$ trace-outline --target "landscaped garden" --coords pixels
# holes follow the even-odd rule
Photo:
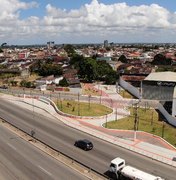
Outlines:
[[[92,103],[83,102],[73,101],[61,100],[63,101],[56,102],[58,109],[65,113],[73,115],[84,116],[102,116],[107,114],[112,113],[112,109],[100,104]]]
[[[157,111],[153,109],[138,108],[136,114],[135,107],[131,107],[133,108],[130,108],[131,114],[131,116],[126,117],[122,119],[113,121],[103,125],[106,127],[112,129],[119,129],[134,130],[135,121],[136,119],[136,124],[137,130],[142,131],[144,131],[162,137],[171,144],[175,146],[176,146],[176,128],[168,124],[161,120],[159,116]]]

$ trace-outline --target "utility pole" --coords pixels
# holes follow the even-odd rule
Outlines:
[[[162,139],[164,136],[164,132],[165,124],[163,120],[162,132]]]
[[[60,93],[59,93],[60,105],[61,111],[62,109],[62,102]]]
[[[153,110],[152,110],[151,123],[152,126],[153,124]]]
[[[136,139],[136,133],[138,132],[136,132],[138,129],[137,125],[138,127],[138,103],[140,102],[138,102],[133,105],[135,105],[134,108],[134,142]]]
[[[34,119],[34,97],[32,97],[32,101],[33,113],[33,121]]]
[[[57,108],[58,106],[58,93],[57,95]]]
[[[50,96],[50,101],[51,99],[51,90],[49,94]]]
[[[78,116],[80,116],[80,105],[79,98],[80,94],[78,92]]]
[[[100,105],[101,103],[101,99],[102,93],[102,89],[99,91],[101,91],[100,98]]]
[[[117,120],[117,107],[116,110],[116,116],[115,120]]]
[[[90,101],[91,95],[88,96],[89,100],[89,110],[90,108]]]

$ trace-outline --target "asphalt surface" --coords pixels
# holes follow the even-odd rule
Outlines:
[[[55,117],[57,116],[57,118],[49,117],[48,113],[42,110],[44,107],[37,108],[36,105],[39,105],[41,102],[37,100],[31,101],[26,99],[25,103],[21,101],[11,99],[8,103],[4,98],[1,101],[0,110],[0,114],[3,114],[4,118],[18,126],[23,129],[29,132],[32,128],[36,132],[35,136],[51,146],[65,153],[83,163],[104,174],[108,170],[110,161],[114,158],[118,156],[122,158],[126,159],[127,163],[135,167],[148,172],[162,177],[170,180],[175,179],[175,168],[156,161],[143,156],[124,149],[110,143],[101,140],[100,137],[98,139],[94,137],[82,132],[72,128],[57,120],[63,118],[56,113],[52,108],[44,103],[43,104],[48,111],[52,112]],[[79,149],[73,146],[75,140],[79,139],[82,138],[86,138],[91,140],[94,144],[94,150],[86,152]],[[77,127],[78,129],[82,130],[78,122]]]
[[[23,180],[57,180],[70,179],[79,180],[86,179],[85,177],[72,170],[72,169],[68,167],[46,154],[41,151],[37,148],[23,140],[5,128],[1,126],[0,127],[0,179],[3,180],[18,180],[16,179]]]

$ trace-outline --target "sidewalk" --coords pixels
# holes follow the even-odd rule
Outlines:
[[[136,133],[136,137],[134,140],[134,131],[116,130],[110,130],[102,127],[101,125],[105,119],[78,119],[62,116],[55,111],[54,107],[49,104],[39,100],[38,99],[22,98],[6,95],[2,95],[1,97],[11,101],[21,106],[32,109],[31,108],[31,106],[35,106],[35,108],[38,108],[37,111],[45,111],[46,114],[49,113],[53,116],[60,120],[61,120],[66,124],[76,129],[78,129],[96,137],[100,138],[104,140],[125,148],[135,152],[151,158],[176,167],[176,162],[172,161],[172,157],[176,157],[176,148],[175,148],[162,139],[156,136],[143,132],[138,132]]]

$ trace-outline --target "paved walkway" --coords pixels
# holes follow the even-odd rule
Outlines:
[[[107,119],[103,118],[91,119],[80,119],[63,116],[62,116],[55,111],[54,107],[47,103],[43,101],[41,101],[37,99],[32,100],[29,98],[22,98],[6,95],[1,95],[2,98],[5,98],[21,106],[32,109],[31,108],[31,106],[35,106],[36,109],[37,107],[37,111],[42,111],[41,114],[44,111],[51,114],[52,115],[62,121],[66,124],[72,127],[83,131],[87,133],[102,139],[130,150],[152,158],[165,163],[176,167],[176,162],[172,161],[172,157],[176,157],[176,148],[175,148],[171,145],[165,141],[163,139],[144,132],[138,132],[134,133],[134,131],[116,130],[110,130],[102,127],[101,124],[105,122]],[[108,93],[109,98],[113,97],[111,95],[115,96],[115,92]],[[112,116],[108,116],[108,120],[114,119],[113,114]],[[121,118],[123,116],[118,115],[118,118]]]

